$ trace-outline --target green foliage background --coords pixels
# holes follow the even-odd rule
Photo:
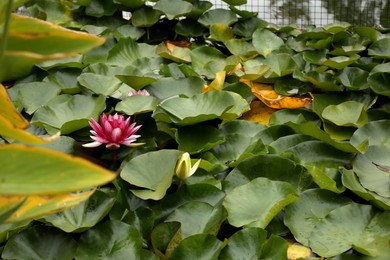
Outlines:
[[[389,254],[390,238],[390,180],[389,137],[390,53],[389,32],[368,27],[354,27],[347,23],[330,24],[320,28],[312,27],[302,30],[293,26],[276,27],[258,18],[253,13],[236,9],[247,1],[224,1],[230,5],[230,10],[214,9],[209,1],[161,0],[157,1],[129,0],[86,0],[68,1],[32,0],[24,2],[23,15],[37,17],[46,21],[103,38],[105,43],[90,51],[80,50],[62,59],[29,60],[32,56],[24,57],[31,63],[21,63],[26,69],[15,74],[3,73],[1,78],[14,105],[30,124],[29,132],[35,135],[52,135],[60,131],[61,136],[45,148],[89,160],[118,175],[113,182],[87,185],[97,187],[95,192],[76,206],[54,214],[12,219],[10,215],[20,204],[1,210],[0,240],[3,259],[172,259],[287,259],[288,241],[299,242],[313,252],[307,258],[385,257]],[[146,145],[136,148],[120,148],[115,156],[103,147],[92,149],[82,148],[81,144],[90,141],[88,121],[92,116],[96,118],[102,113],[118,112],[129,115],[142,127],[140,141]],[[281,96],[312,96],[313,104],[299,109],[281,109],[274,113],[266,126],[241,119],[255,97],[246,82],[272,84]],[[198,171],[182,183],[174,174],[177,161],[185,151],[194,159],[202,159]],[[10,35],[12,42],[5,46],[7,56],[16,45],[48,56],[57,46],[43,44],[38,37],[32,37],[29,46]],[[7,174],[28,174],[28,167],[37,169],[39,160],[33,158],[28,161],[8,160]],[[0,148],[4,159],[17,141],[3,134]],[[128,91],[146,89],[151,97],[127,96]],[[225,71],[223,82],[216,83],[216,74]],[[130,12],[130,20],[123,19],[123,11]],[[1,58],[2,67],[13,63]],[[58,184],[62,181],[59,176],[50,180]],[[57,165],[59,172],[68,166]],[[204,93],[205,84],[212,90]]]

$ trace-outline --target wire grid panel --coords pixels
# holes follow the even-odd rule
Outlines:
[[[247,4],[236,7],[239,9],[258,13],[258,17],[272,23],[279,25],[296,24],[299,26],[314,25],[321,26],[339,21],[346,21],[354,25],[388,27],[390,27],[390,0],[247,0]],[[214,8],[221,8],[228,9],[230,6],[221,0],[209,0],[214,4]]]

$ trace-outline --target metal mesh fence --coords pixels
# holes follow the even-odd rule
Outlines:
[[[237,7],[238,9],[251,11],[258,13],[258,17],[272,23],[279,25],[297,24],[298,26],[315,25],[320,26],[340,21],[345,21],[357,26],[373,26],[390,28],[390,0],[247,0],[246,4]],[[228,9],[230,6],[221,0],[209,0],[214,4],[214,8],[223,8]]]

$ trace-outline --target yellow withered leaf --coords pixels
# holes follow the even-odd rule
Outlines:
[[[22,195],[4,195],[0,196],[0,212],[5,212],[8,210],[12,209],[12,207],[22,203],[21,206],[16,209],[5,221],[5,223],[17,222],[25,220],[37,218],[46,215],[66,210],[67,209],[80,203],[90,197],[94,193],[94,190],[78,193],[72,193],[52,195],[49,196],[45,195],[31,195],[27,197]]]
[[[220,71],[216,73],[216,76],[214,80],[208,85],[204,85],[202,89],[203,94],[204,93],[210,91],[222,90],[223,86],[225,81],[226,73],[225,71]]]
[[[253,94],[267,106],[271,108],[278,109],[282,109],[286,108],[291,109],[301,108],[311,104],[313,98],[309,97],[294,97],[284,96],[279,94],[275,91],[271,85],[258,83],[251,83],[251,90]]]
[[[242,115],[241,119],[249,121],[255,122],[266,125],[269,123],[270,118],[274,112],[278,111],[277,110],[266,106],[262,102],[258,100],[255,100],[251,102],[250,107],[250,111],[247,112]]]
[[[9,98],[6,90],[4,86],[0,83],[0,115],[1,115],[6,119],[13,125],[18,128],[22,128],[24,129],[28,127],[28,123],[19,112],[18,112]]]

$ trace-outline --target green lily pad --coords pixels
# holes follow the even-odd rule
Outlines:
[[[31,115],[38,109],[49,102],[49,101],[55,97],[60,93],[61,89],[56,85],[52,83],[48,82],[32,82],[28,83],[20,84],[17,86],[20,88],[19,93],[19,99],[24,108],[26,112]]]
[[[173,252],[170,259],[174,260],[185,259],[191,260],[202,259],[218,259],[218,256],[222,248],[222,242],[216,237],[211,235],[205,234],[196,234],[185,239],[179,244]]]
[[[230,260],[239,259],[247,259],[256,255],[258,259],[261,257],[261,253],[265,242],[266,242],[267,233],[264,229],[252,227],[247,227],[240,230],[235,233],[229,238],[228,243],[221,252],[220,257],[222,259]]]
[[[382,58],[386,59],[390,58],[390,38],[383,38],[374,42],[368,49],[368,55],[369,55],[375,58]]]
[[[139,8],[138,8],[133,12],[131,21],[132,21],[133,26],[138,27],[150,27],[157,23],[162,13],[161,11],[153,9],[152,7],[147,6],[143,6]]]
[[[217,129],[213,127],[206,127],[198,125],[193,125],[195,126],[190,126],[179,128],[177,132],[177,137],[178,149],[182,151],[189,152],[190,154],[194,154],[206,151],[223,142],[224,142],[224,137],[221,132]]]
[[[389,85],[390,81],[390,63],[385,63],[376,66],[372,69],[367,80],[370,85],[372,90],[376,93],[382,95],[390,96],[390,89]]]
[[[161,100],[167,99],[176,96],[185,96],[190,97],[195,95],[201,93],[202,88],[205,83],[200,77],[194,77],[190,76],[190,77],[179,78],[177,79],[169,77],[170,78],[162,78],[152,83],[146,88],[151,95]]]
[[[279,37],[275,34],[269,30],[258,28],[253,34],[253,44],[255,48],[259,53],[265,57],[267,57],[271,52],[280,49],[283,45],[284,47],[284,41]]]
[[[132,115],[137,114],[151,112],[155,110],[158,104],[158,102],[156,98],[152,96],[133,95],[135,96],[131,96],[127,97],[116,105],[115,110],[118,111],[122,112],[128,115]]]
[[[71,208],[67,210],[62,212],[49,215],[43,218],[44,221],[50,223],[54,226],[68,233],[71,232],[80,232],[91,227],[95,225],[106,216],[114,204],[115,202],[115,191],[111,189],[104,189],[95,191],[93,195],[89,198],[78,205]]]
[[[287,206],[285,210],[285,224],[291,231],[297,241],[306,246],[309,246],[310,239],[313,233],[314,228],[318,225],[321,224],[324,219],[332,210],[352,203],[352,200],[345,196],[331,192],[331,191],[320,189],[310,189],[301,193],[299,200]]]
[[[390,209],[390,198],[381,196],[375,193],[364,188],[359,181],[358,177],[356,175],[353,170],[349,170],[343,169],[342,174],[342,179],[343,185],[347,188],[352,191],[360,197],[371,203],[381,209],[389,211]]]
[[[357,128],[362,126],[368,122],[368,117],[365,104],[359,102],[353,101],[348,101],[337,105],[330,105],[325,108],[322,113],[322,117],[330,121],[339,126],[352,126]]]
[[[153,9],[158,10],[162,12],[166,15],[169,20],[171,20],[178,17],[183,16],[191,11],[193,6],[192,4],[186,1],[180,0],[159,0],[153,7]]]
[[[228,175],[225,179],[224,185],[224,189],[228,192],[235,188],[248,183],[253,180],[259,177],[263,177],[273,181],[282,181],[289,182],[294,187],[297,192],[301,192],[311,186],[312,180],[302,166],[296,164],[290,160],[276,155],[260,154],[248,158],[239,163]]]
[[[340,71],[338,75],[338,79],[347,89],[357,91],[363,90],[369,88],[369,83],[368,85],[367,79],[370,73],[366,71],[356,67],[346,67]]]
[[[56,259],[61,260],[71,259],[74,255],[77,248],[77,244],[72,235],[64,232],[53,227],[42,225],[35,225],[11,237],[8,241],[2,253],[2,258],[7,259],[25,259],[27,255],[32,260],[50,259],[52,260]]]
[[[184,239],[193,235],[200,234],[206,234],[210,233],[212,229],[216,227],[224,218],[224,212],[221,206],[214,207],[204,202],[193,201],[185,204],[175,210],[172,214],[167,217],[166,221],[171,222],[181,222],[181,228],[182,238]]]
[[[213,9],[204,13],[199,17],[198,22],[203,25],[207,27],[209,27],[213,24],[224,24],[229,26],[230,25],[238,21],[238,19],[235,13],[229,10],[223,9]]]
[[[132,189],[131,191],[137,196],[143,199],[161,200],[165,195],[167,190],[171,185],[177,160],[182,152],[175,150],[160,150],[153,152],[149,152],[136,157],[124,165],[120,175],[121,178],[127,182],[140,188],[138,189]]]
[[[154,112],[153,118],[167,122],[172,122],[180,126],[190,125],[218,118],[223,119],[232,120],[238,118],[241,114],[247,110],[249,106],[245,100],[235,93],[224,91],[213,91],[195,95],[189,98],[174,97],[166,100],[160,104],[158,109]],[[234,111],[235,109],[239,111]]]
[[[120,87],[121,83],[121,81],[114,77],[110,76],[102,75],[91,73],[82,73],[78,78],[78,82],[83,86],[90,90],[96,94],[101,94],[107,96],[111,95],[113,93]]]
[[[388,155],[390,151],[390,146],[381,144],[379,145],[370,145],[367,151],[363,154],[359,154],[356,158],[353,163],[353,169],[363,187],[381,196],[389,198],[390,196],[390,161]]]
[[[31,122],[36,125],[47,129],[49,133],[54,133],[61,129],[61,134],[68,134],[88,126],[88,122],[91,117],[97,118],[105,108],[105,96],[100,96],[96,97],[81,95],[71,95],[63,94],[52,99],[47,104],[40,108],[35,112]],[[74,124],[70,125],[73,121]],[[56,130],[52,130],[53,127]]]
[[[338,255],[352,248],[359,252],[363,253],[370,256],[379,256],[388,249],[390,236],[390,212],[380,212],[370,205],[364,205],[352,203],[347,205],[337,208],[332,211],[319,223],[314,228],[309,239],[309,244],[313,251],[319,255],[325,257],[330,257]]]
[[[350,140],[350,143],[358,149],[362,153],[366,152],[367,146],[370,145],[390,145],[390,138],[388,134],[388,130],[390,126],[390,120],[379,120],[370,122],[356,130]]]
[[[246,184],[239,186],[226,194],[223,204],[228,214],[228,220],[230,224],[236,227],[240,227],[245,226],[265,228],[274,217],[287,205],[297,200],[298,198],[292,185],[286,182],[277,181],[273,181],[266,178],[259,177]]]
[[[67,69],[61,69],[61,70],[50,73],[44,80],[45,81],[55,84],[61,88],[62,95],[63,94],[76,94],[81,92],[81,88],[78,84],[77,79],[81,72],[79,69],[74,69],[71,68]]]
[[[214,48],[207,46],[202,46],[192,50],[191,53],[192,67],[198,74],[205,75],[209,78],[215,78],[216,73],[225,69],[226,63],[226,56],[220,51]],[[215,66],[210,66],[211,63]]]
[[[81,259],[91,258],[96,259],[101,258],[122,259],[126,258],[137,259],[157,259],[157,257],[149,251],[142,248],[142,237],[136,228],[125,223],[115,220],[108,220],[110,221],[103,222],[97,225],[85,232],[81,235],[75,257]]]

